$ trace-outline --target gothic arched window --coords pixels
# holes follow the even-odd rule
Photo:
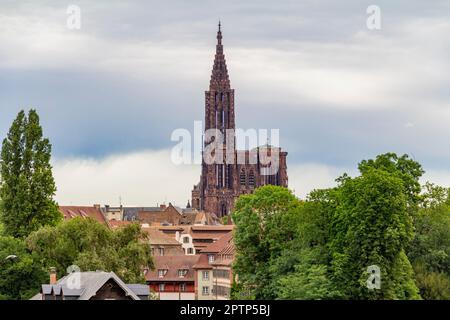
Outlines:
[[[244,169],[241,169],[240,176],[240,184],[241,186],[245,186],[246,184],[246,175]]]
[[[221,208],[221,216],[226,216],[228,214],[227,209],[226,203],[222,203]]]
[[[255,187],[255,178],[254,171],[252,170],[250,170],[249,175],[249,183],[250,187]]]
[[[224,185],[224,174],[223,165],[221,164],[217,165],[216,166],[216,171],[217,187],[222,188]]]
[[[226,174],[226,187],[230,189],[232,189],[233,185],[233,179],[232,166],[233,165],[229,164],[227,165],[226,166],[227,169]]]

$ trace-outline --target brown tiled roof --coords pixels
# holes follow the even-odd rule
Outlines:
[[[201,254],[197,262],[193,267],[195,269],[211,269],[213,268],[212,265],[209,264],[208,257],[206,254]]]
[[[173,237],[171,237],[158,230],[155,228],[148,227],[150,228],[142,228],[142,230],[146,232],[148,234],[149,238],[149,243],[153,245],[177,245],[181,246],[181,244]]]
[[[195,232],[196,231],[210,231],[208,232],[215,231],[220,231],[224,232],[233,230],[234,229],[234,225],[206,225],[204,226],[191,226],[191,230]]]
[[[122,227],[129,225],[133,223],[138,223],[134,221],[127,221],[115,220],[111,220],[110,219],[109,224],[112,230],[113,229],[114,229]]]
[[[202,253],[218,253],[225,249],[232,241],[232,232],[228,232],[220,237],[218,240],[210,244],[203,249],[202,248]]]
[[[149,270],[145,276],[147,282],[162,281],[195,281],[195,272],[193,267],[197,262],[200,256],[196,255],[179,255],[175,256],[155,256],[154,259],[155,270]],[[168,270],[164,277],[158,277],[158,269],[164,269]],[[179,269],[186,269],[188,270],[187,274],[183,277],[179,277],[178,272]]]
[[[185,232],[185,231],[189,230],[189,227],[185,226],[157,226],[158,230],[162,231],[163,232],[171,232],[175,233],[177,231],[181,232]]]
[[[100,208],[92,206],[60,206],[59,209],[63,215],[65,220],[71,219],[77,217],[86,218],[90,217],[105,225],[109,227],[109,223],[101,211]]]
[[[177,224],[179,220],[179,217],[174,218],[169,211],[154,212],[150,211],[139,211],[137,215],[137,219],[142,223],[146,223],[151,224],[153,223],[160,224],[164,223]]]

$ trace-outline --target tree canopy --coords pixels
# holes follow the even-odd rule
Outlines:
[[[23,237],[45,225],[54,225],[63,218],[53,198],[56,188],[52,173],[52,168],[50,164],[51,152],[51,145],[48,139],[44,138],[38,115],[35,110],[30,110],[27,117],[24,111],[20,111],[13,123],[2,145],[0,165],[0,207],[0,221],[4,224],[4,234],[16,237]]]
[[[143,268],[153,268],[153,263],[150,246],[147,240],[147,234],[141,230],[139,224],[132,224],[116,230],[110,230],[98,222],[92,219],[76,218],[63,222],[54,227],[47,226],[31,234],[26,241],[29,248],[40,260],[46,268],[55,267],[59,276],[65,275],[68,267],[75,264],[83,271],[99,270],[108,271],[114,271],[123,281],[135,283],[144,282]]]
[[[400,156],[393,153],[387,153],[368,160],[363,160],[358,166],[360,174],[353,178],[345,174],[335,180],[339,183],[335,188],[312,191],[305,201],[298,200],[289,190],[280,187],[266,186],[260,188],[252,195],[240,196],[233,213],[233,219],[236,224],[235,239],[237,253],[234,270],[239,274],[239,282],[233,286],[232,298],[264,299],[448,299],[449,292],[450,222],[450,202],[448,189],[429,184],[424,185],[425,192],[421,192],[420,178],[424,172],[420,164],[406,155]],[[380,287],[371,286],[376,279]]]

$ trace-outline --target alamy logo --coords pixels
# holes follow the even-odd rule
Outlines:
[[[66,270],[68,274],[66,284],[69,289],[80,289],[81,287],[81,271],[79,267],[75,265],[70,265]]]
[[[194,138],[189,130],[180,128],[173,131],[171,137],[171,141],[178,142],[172,149],[171,158],[172,162],[177,165],[184,164],[201,164],[202,160],[206,164],[255,164],[259,163],[262,167],[261,174],[266,176],[277,174],[280,164],[279,129],[271,129],[269,138],[269,130],[265,129],[250,129],[246,130],[240,129],[208,129],[202,134],[202,121],[194,121]],[[236,151],[236,145],[241,146],[261,146],[248,151],[248,153]]]
[[[75,5],[69,5],[66,11],[67,14],[69,15],[67,19],[67,28],[70,30],[80,30],[81,28],[81,9],[79,6]]]
[[[367,288],[370,290],[378,289],[378,291],[381,287],[381,273],[380,268],[376,265],[372,265],[367,268],[367,273],[369,273],[369,276],[367,280]]]

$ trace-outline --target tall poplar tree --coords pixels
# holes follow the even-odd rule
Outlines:
[[[33,231],[44,225],[55,225],[62,217],[53,198],[57,189],[52,174],[52,168],[50,164],[51,152],[51,145],[48,139],[44,137],[37,112],[32,109],[27,116],[23,110],[19,112],[2,144],[0,167],[0,197],[2,201],[0,205],[0,220],[4,226],[4,234],[16,237],[25,237]]]

